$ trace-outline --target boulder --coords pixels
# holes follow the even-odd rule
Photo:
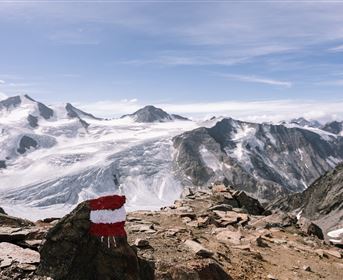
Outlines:
[[[239,224],[243,226],[245,226],[248,222],[250,219],[248,215],[243,213],[229,212],[220,211],[214,210],[214,217],[216,218],[215,223],[218,227],[225,227],[229,225]]]
[[[216,235],[216,239],[220,241],[225,243],[228,242],[234,245],[240,245],[241,243],[241,241],[244,237],[241,233],[240,231],[232,231],[228,229],[220,229],[214,232],[218,232]]]
[[[161,277],[157,275],[156,280],[163,280],[167,279],[178,280],[233,280],[233,278],[225,272],[221,266],[216,262],[212,260],[208,259],[204,259],[200,260],[195,260],[189,261],[184,264],[172,266],[167,273]]]
[[[245,208],[248,212],[249,214],[254,215],[262,215],[265,211],[265,210],[259,202],[258,200],[253,198],[249,196],[243,191],[237,191],[233,194],[233,198],[238,202],[240,208]]]
[[[37,252],[30,249],[24,249],[16,245],[9,243],[5,242],[1,242],[0,245],[0,268],[7,267],[5,266],[9,266],[14,262],[16,262],[22,264],[35,264],[39,263],[40,259],[40,254]]]
[[[203,257],[211,257],[214,253],[211,251],[207,249],[199,243],[195,241],[191,240],[186,240],[184,244],[185,246],[197,255]]]
[[[312,235],[317,237],[322,240],[324,240],[324,235],[322,229],[316,224],[307,219],[308,218],[301,217],[298,222],[298,226],[299,225],[301,230],[309,235]]]
[[[218,204],[220,205],[215,205],[209,208],[208,210],[211,211],[217,210],[222,211],[232,211],[233,207],[229,205],[225,204]]]
[[[84,202],[79,205],[73,212],[63,218],[48,232],[45,242],[40,251],[41,257],[41,261],[38,270],[38,274],[51,277],[55,280],[94,280],[98,279],[111,280],[118,280],[125,279],[130,280],[143,279],[153,279],[153,268],[145,261],[137,258],[136,254],[132,248],[128,245],[126,238],[115,238],[115,242],[109,241],[110,247],[107,242],[101,242],[100,238],[89,235],[90,219],[89,221],[90,211],[88,203]]]
[[[237,200],[232,196],[230,192],[216,192],[218,193],[214,193],[213,198],[214,202],[219,205],[220,204],[225,204],[232,207],[233,208],[239,208],[239,204]]]
[[[149,241],[145,239],[137,238],[134,243],[136,247],[141,248],[148,247],[149,245]]]
[[[15,217],[10,216],[5,214],[0,214],[0,226],[18,227],[30,226],[34,226],[35,225],[33,222],[23,219]]]
[[[251,223],[251,225],[258,229],[265,228],[274,228],[274,227],[278,228],[282,228],[291,226],[296,224],[297,220],[296,217],[285,213],[279,212],[278,213],[274,213],[270,215],[257,220],[257,221]]]
[[[31,230],[27,230],[20,228],[4,227],[0,227],[0,242],[14,242],[21,241],[25,240],[28,235],[33,232]]]

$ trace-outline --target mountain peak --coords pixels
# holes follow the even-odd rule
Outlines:
[[[295,124],[300,126],[305,127],[305,126],[319,128],[321,125],[318,121],[314,120],[308,120],[303,117],[299,117],[299,118],[292,119],[290,122],[291,124]]]
[[[70,103],[66,103],[65,108],[67,112],[67,115],[71,118],[77,118],[81,119],[83,117],[87,117],[92,119],[101,120],[101,118],[96,117],[93,115],[89,113],[83,111],[77,108]]]
[[[162,109],[156,107],[152,105],[148,105],[144,107],[131,114],[123,115],[121,118],[131,117],[135,122],[143,123],[162,122],[169,122],[175,120],[188,120],[187,118],[177,115],[171,115],[166,112]]]

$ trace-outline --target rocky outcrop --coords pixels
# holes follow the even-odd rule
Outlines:
[[[28,150],[31,148],[36,148],[38,145],[37,141],[28,136],[23,136],[20,140],[18,149],[17,150],[18,153],[23,154]]]
[[[4,100],[0,101],[0,110],[8,110],[15,107],[19,106],[21,104],[21,100],[20,96],[13,96],[15,97],[10,97]]]
[[[295,212],[300,216],[316,222],[317,225],[323,229],[325,234],[333,228],[339,227],[339,224],[343,228],[343,164],[339,164],[334,170],[328,172],[317,180],[308,188],[303,192],[280,198],[272,202],[267,208],[273,210],[278,209],[287,212]]]
[[[0,214],[2,214],[6,215],[6,213],[4,209],[0,207]]]
[[[78,279],[82,280],[111,279],[115,280],[126,279],[130,280],[143,279],[152,279],[148,276],[152,274],[152,268],[145,264],[143,260],[139,260],[133,250],[128,244],[125,238],[115,238],[115,247],[112,241],[101,242],[100,239],[89,235],[89,228],[90,224],[89,217],[90,210],[87,203],[82,203],[73,212],[62,219],[48,233],[44,244],[40,252],[41,256],[41,261],[38,270],[38,274],[51,277],[56,280],[74,280]]]
[[[14,227],[20,227],[33,226],[34,224],[33,222],[23,219],[7,215],[6,213],[0,213],[0,225],[1,227],[5,226]]]
[[[33,128],[39,127],[38,126],[38,118],[30,114],[29,114],[27,118],[29,125]]]
[[[174,161],[174,165],[178,174],[183,180],[184,185],[206,185],[222,177],[226,177],[230,184],[260,199],[269,200],[289,193],[302,191],[316,179],[327,171],[332,169],[337,163],[343,159],[343,138],[330,135],[323,136],[310,130],[297,127],[288,127],[281,125],[261,124],[251,123],[230,119],[223,119],[211,128],[199,128],[182,134],[172,139],[176,150]]]
[[[5,169],[7,167],[6,162],[5,160],[0,160],[0,169]]]

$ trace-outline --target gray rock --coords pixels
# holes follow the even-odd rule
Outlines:
[[[307,219],[302,217],[298,222],[302,231],[310,235],[312,235],[318,237],[318,238],[323,240],[324,239],[324,235],[322,229],[316,224]]]
[[[261,215],[263,214],[265,210],[261,205],[258,200],[253,198],[249,196],[243,191],[238,191],[233,194],[233,198],[238,202],[239,206],[239,207],[243,208],[247,210],[249,214],[256,215]]]
[[[31,148],[35,148],[39,145],[38,144],[35,140],[28,136],[23,136],[20,141],[19,144],[19,148],[17,150],[18,153],[23,154],[28,150]]]
[[[3,227],[7,226],[10,227],[19,227],[19,228],[27,226],[33,226],[36,225],[32,222],[28,220],[23,219],[11,216],[6,214],[1,214],[0,212],[0,226]]]
[[[241,233],[240,231],[234,231],[227,229],[218,229],[218,230],[214,232],[218,232],[215,237],[216,237],[216,239],[222,242],[228,242],[234,245],[240,245],[241,243],[241,241],[244,237]]]
[[[17,262],[21,264],[36,264],[40,262],[40,255],[38,252],[28,249],[24,249],[16,245],[9,243],[5,242],[1,242],[0,245],[0,258],[1,262],[0,266],[6,265],[9,264],[9,265],[13,262]]]
[[[304,271],[311,272],[312,271],[310,266],[306,265],[304,265],[303,268]]]
[[[32,101],[37,103],[40,114],[43,118],[47,120],[53,116],[54,112],[53,110],[42,103],[38,102],[30,97],[31,96],[25,95],[26,98]]]
[[[38,126],[38,118],[30,114],[29,114],[27,118],[28,121],[30,126],[33,128],[39,127]]]
[[[135,246],[139,248],[143,248],[149,246],[149,241],[145,239],[137,238],[134,243]]]
[[[6,161],[4,160],[0,160],[0,169],[4,169],[7,168]]]
[[[218,204],[220,205],[215,205],[209,208],[208,210],[211,211],[217,210],[222,211],[232,211],[233,207],[229,205],[225,204]]]
[[[33,232],[37,230],[33,229],[33,230],[19,228],[7,227],[3,227],[5,226],[1,227],[0,228],[0,242],[16,242],[25,240],[28,235]]]
[[[298,193],[275,200],[266,208],[271,209],[279,209],[286,212],[296,211],[297,212],[301,212],[301,216],[315,222],[317,226],[321,228],[323,232],[327,232],[330,229],[343,222],[343,208],[341,207],[343,199],[343,164],[338,164],[335,169],[326,173],[318,179],[302,193]]]
[[[167,274],[161,275],[156,275],[156,280],[174,279],[183,280],[233,280],[233,278],[225,272],[221,266],[216,262],[210,259],[196,259],[198,260],[193,260],[185,262],[181,264],[177,264],[170,268],[167,272]]]
[[[74,280],[78,279],[82,280],[105,279],[125,279],[129,280],[144,279],[153,279],[153,268],[145,261],[138,258],[132,249],[128,244],[126,238],[115,238],[116,246],[108,248],[107,244],[101,242],[100,238],[89,235],[90,220],[89,219],[90,211],[87,201],[77,207],[74,211],[60,220],[58,224],[49,231],[46,237],[46,240],[40,251],[41,259],[37,274],[51,277],[55,280]]]
[[[186,247],[192,251],[197,255],[203,257],[211,257],[214,253],[210,250],[207,249],[203,246],[197,242],[196,242],[192,240],[186,240],[184,244]]]
[[[9,110],[12,107],[16,107],[20,105],[21,104],[21,100],[20,96],[13,96],[15,97],[10,97],[4,100],[0,101],[0,110],[7,109],[5,110]]]

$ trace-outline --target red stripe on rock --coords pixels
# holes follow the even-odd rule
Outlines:
[[[89,201],[89,205],[92,211],[93,210],[103,210],[107,209],[112,210],[117,209],[123,206],[126,200],[126,196],[112,195],[110,196],[105,196],[95,199]]]
[[[107,236],[122,237],[126,237],[126,233],[124,228],[125,222],[125,221],[121,222],[111,224],[107,224],[99,223],[100,224],[91,223],[90,230],[90,234],[96,236]]]

